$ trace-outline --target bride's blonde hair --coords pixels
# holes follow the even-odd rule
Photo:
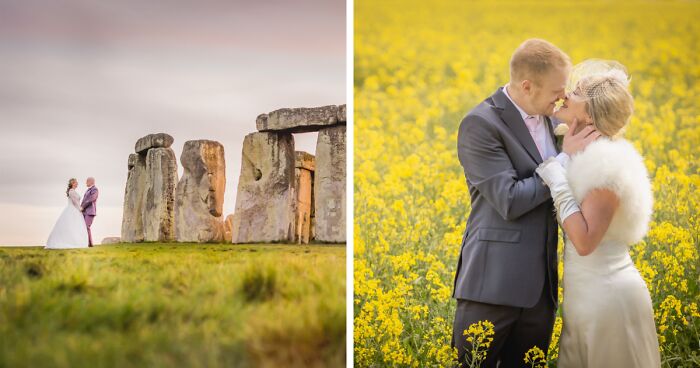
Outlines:
[[[589,59],[575,66],[571,76],[572,88],[572,93],[586,100],[586,107],[596,129],[604,135],[613,138],[617,138],[622,136],[634,110],[634,100],[628,89],[629,81],[625,67],[619,62],[594,59]]]
[[[73,183],[78,181],[76,180],[78,179],[72,178],[68,180],[68,186],[66,192],[66,196],[69,196],[69,192],[72,188]]]

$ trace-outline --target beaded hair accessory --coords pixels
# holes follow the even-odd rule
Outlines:
[[[566,89],[567,94],[574,94],[582,98],[589,100],[607,94],[610,89],[620,86],[628,90],[630,79],[624,66],[617,61],[597,59],[588,59],[574,66],[572,69]]]

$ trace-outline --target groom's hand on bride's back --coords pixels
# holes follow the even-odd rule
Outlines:
[[[601,134],[592,124],[588,124],[579,130],[578,126],[580,124],[577,119],[574,119],[571,126],[565,135],[563,140],[562,151],[570,156],[581,151],[589,144],[596,140]]]

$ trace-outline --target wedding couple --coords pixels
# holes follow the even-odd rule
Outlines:
[[[99,191],[95,186],[95,178],[89,177],[86,181],[87,190],[81,202],[80,194],[75,190],[78,186],[77,180],[73,178],[69,180],[66,195],[68,198],[68,203],[59,217],[49,237],[45,249],[54,249],[85,248],[93,247],[91,232],[90,228],[96,215],[96,203],[99,195]]]
[[[565,234],[562,317],[563,327],[560,339],[558,367],[660,367],[660,357],[651,299],[647,288],[628,253],[628,247],[642,240],[651,217],[653,199],[649,180],[641,155],[621,135],[633,112],[633,98],[628,89],[629,79],[623,66],[613,61],[589,60],[572,67],[569,56],[545,40],[530,39],[517,48],[510,62],[510,82],[469,112],[460,125],[458,137],[458,155],[464,170],[471,198],[471,209],[462,243],[455,279],[453,296],[457,301],[452,340],[462,366],[466,366],[465,354],[471,347],[462,333],[471,324],[485,319],[493,323],[495,332],[484,365],[488,367],[523,367],[526,352],[535,346],[547,353],[558,304],[557,248],[559,223]],[[554,130],[561,131],[567,129],[562,146],[558,148]]]

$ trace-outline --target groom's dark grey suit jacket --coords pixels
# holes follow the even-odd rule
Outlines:
[[[458,156],[463,167],[471,199],[471,212],[468,218],[455,277],[453,297],[485,303],[528,308],[534,306],[540,298],[545,286],[556,307],[557,303],[557,248],[558,228],[549,190],[536,175],[534,171],[543,160],[517,108],[500,89],[468,113],[461,123],[458,135]],[[546,125],[553,142],[556,142],[551,121],[546,118]]]

